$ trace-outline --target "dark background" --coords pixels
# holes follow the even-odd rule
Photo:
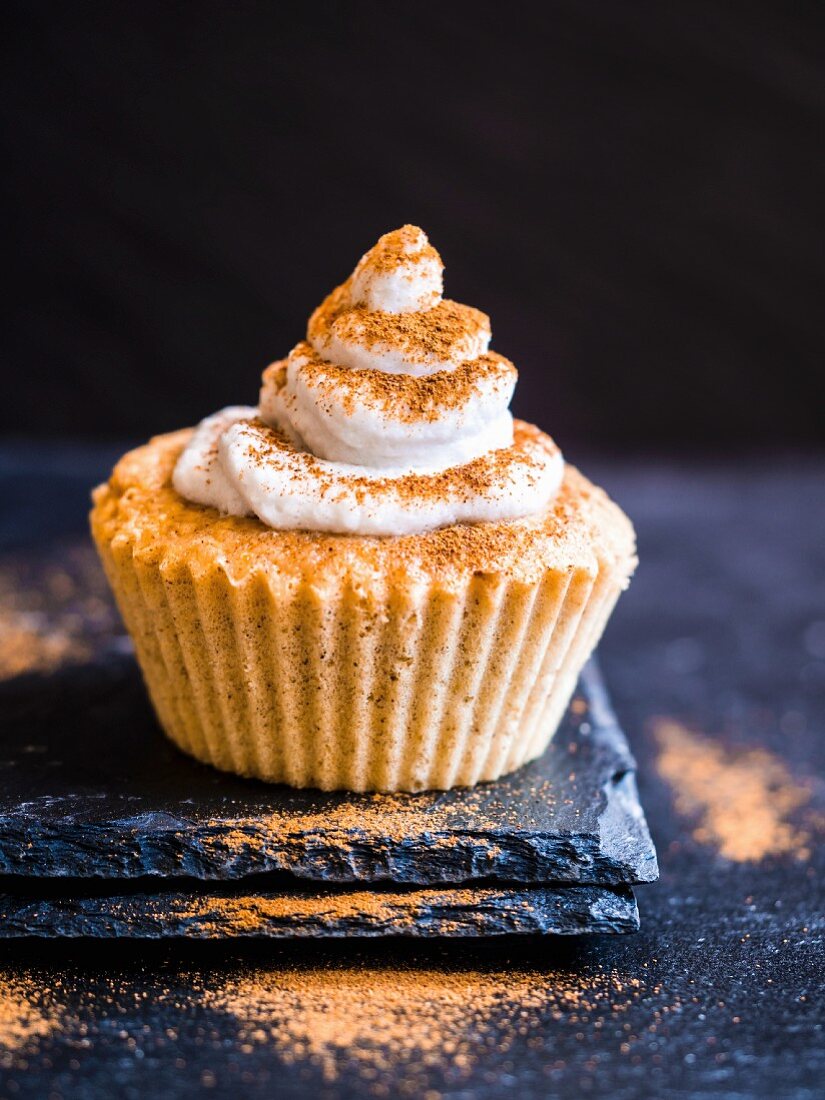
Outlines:
[[[447,294],[491,313],[495,345],[522,370],[515,411],[539,421],[570,451],[759,451],[824,441],[823,236],[825,84],[821,4],[571,3],[544,4],[214,3],[6,4],[0,107],[6,152],[2,186],[12,226],[6,242],[11,277],[0,430],[17,434],[137,438],[192,422],[223,404],[254,401],[259,371],[301,337],[308,313],[381,233],[408,220],[423,225],[446,260]]]

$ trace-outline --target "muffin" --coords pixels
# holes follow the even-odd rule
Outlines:
[[[162,727],[182,751],[224,770],[299,787],[394,791],[445,789],[495,779],[543,753],[560,722],[582,668],[636,564],[633,528],[618,507],[564,460],[551,437],[509,413],[517,373],[512,363],[489,350],[490,320],[480,311],[442,298],[442,260],[419,228],[406,226],[381,238],[310,318],[306,340],[264,371],[258,405],[227,407],[195,428],[160,436],[124,456],[93,498],[91,529]]]

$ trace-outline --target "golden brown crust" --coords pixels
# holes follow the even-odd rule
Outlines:
[[[636,563],[633,527],[619,508],[569,464],[559,493],[548,513],[515,521],[450,526],[415,536],[371,537],[270,529],[255,518],[224,517],[214,509],[186,502],[171,486],[171,475],[178,456],[190,437],[191,428],[158,437],[125,455],[117,464],[108,483],[95,489],[92,525],[98,542],[128,542],[134,555],[173,564],[185,561],[192,570],[220,568],[237,581],[253,572],[264,571],[272,582],[289,584],[309,580],[318,590],[339,582],[343,575],[366,590],[381,588],[398,579],[421,580],[450,589],[473,575],[488,574],[532,584],[548,569],[585,570],[594,575],[607,562],[629,577]]]

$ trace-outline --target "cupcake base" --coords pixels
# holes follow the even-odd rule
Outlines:
[[[570,466],[553,512],[531,520],[448,529],[392,540],[271,531],[256,521],[225,516],[183,501],[170,486],[171,472],[187,432],[156,439],[122,459],[109,484],[96,490],[92,531],[163,729],[184,752],[224,770],[303,788],[398,791],[445,789],[497,778],[542,754],[567,707],[575,683],[635,565],[632,529],[620,511]]]

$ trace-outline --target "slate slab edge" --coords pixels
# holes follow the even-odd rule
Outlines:
[[[0,894],[0,937],[156,939],[178,937],[194,939],[260,938],[427,937],[484,937],[506,935],[626,934],[639,930],[639,912],[633,892],[629,887],[604,888],[590,885],[567,887],[481,887],[455,890],[430,888],[405,891],[333,891],[224,894],[217,891],[87,895],[42,898],[34,894]]]
[[[591,829],[555,831],[517,828],[511,821],[492,825],[488,819],[481,828],[471,828],[472,813],[462,827],[402,829],[390,835],[354,825],[338,830],[315,812],[309,829],[300,808],[281,814],[275,827],[266,814],[196,820],[178,812],[145,811],[103,820],[90,820],[95,795],[33,800],[0,817],[0,873],[41,877],[82,877],[133,878],[149,874],[162,877],[186,875],[205,880],[232,880],[256,873],[282,871],[314,881],[334,883],[391,881],[422,885],[466,882],[481,879],[524,882],[636,883],[652,881],[658,876],[655,853],[636,791],[633,756],[617,723],[595,665],[591,662],[581,680],[592,728],[590,738],[602,784],[592,795],[604,804]],[[506,803],[518,778],[507,778],[486,788]],[[273,787],[265,796],[274,807],[295,798],[295,793]],[[336,798],[315,793],[316,805],[326,797],[333,806]]]

